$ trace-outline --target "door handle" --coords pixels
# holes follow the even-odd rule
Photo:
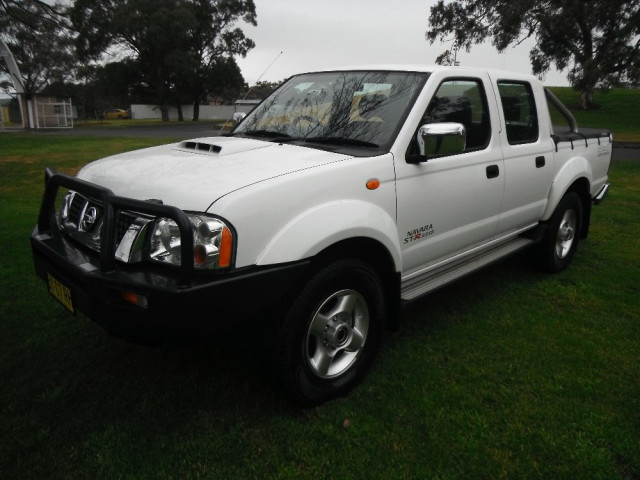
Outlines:
[[[499,176],[499,169],[498,165],[491,165],[486,167],[486,175],[488,179],[490,179],[495,178]]]
[[[543,156],[539,156],[535,158],[536,168],[541,168],[545,166],[545,157]]]

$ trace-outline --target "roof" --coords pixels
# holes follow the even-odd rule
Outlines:
[[[498,70],[479,67],[447,66],[428,64],[376,64],[372,65],[354,65],[331,68],[320,69],[314,72],[351,71],[396,71],[433,73],[438,72],[451,71],[460,72],[460,75],[477,75],[482,72],[488,73],[495,77],[504,77],[513,79],[524,78],[536,78],[532,75],[518,72]],[[298,72],[302,74],[308,72]]]

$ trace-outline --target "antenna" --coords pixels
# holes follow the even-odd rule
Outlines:
[[[244,101],[248,97],[251,92],[257,85],[261,79],[279,58],[283,54],[282,50],[267,67],[262,73],[252,86],[248,89],[245,95],[241,100]],[[223,130],[227,125],[233,116],[233,113],[225,122],[221,127],[218,132],[219,136]]]
[[[261,79],[271,67],[279,58],[283,53],[283,51],[281,51],[269,65],[263,72],[260,76],[256,81],[254,85],[255,86]]]

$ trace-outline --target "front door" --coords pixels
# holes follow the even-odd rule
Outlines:
[[[418,126],[428,123],[462,123],[466,130],[466,147],[462,153],[450,155],[443,154],[418,164],[407,163],[401,158],[396,160],[398,226],[403,255],[403,269],[405,274],[411,274],[431,265],[441,262],[488,241],[496,234],[504,188],[504,168],[499,146],[492,136],[492,129],[499,128],[493,119],[497,114],[495,107],[488,104],[485,92],[491,88],[488,78],[456,78],[443,78]]]

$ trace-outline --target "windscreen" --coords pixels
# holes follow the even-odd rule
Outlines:
[[[292,78],[277,90],[244,119],[233,133],[282,139],[356,145],[383,148],[390,146],[398,131],[405,114],[426,80],[428,73],[355,71],[351,72],[329,72],[299,75]]]

